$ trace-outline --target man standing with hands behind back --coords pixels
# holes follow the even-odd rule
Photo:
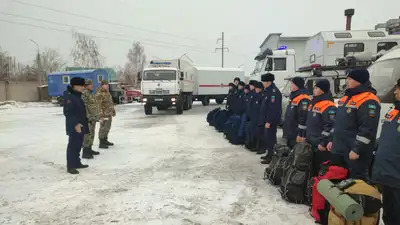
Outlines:
[[[64,93],[63,97],[64,99],[63,110],[66,120],[66,132],[69,137],[67,149],[67,172],[71,174],[79,174],[79,171],[76,170],[82,168],[87,168],[88,166],[81,163],[80,157],[80,152],[83,143],[84,135],[88,133],[88,122],[86,114],[86,110],[85,105],[81,97],[81,94],[84,90],[85,80],[79,77],[75,77],[70,80],[70,84],[67,89]]]
[[[96,93],[96,99],[99,106],[100,114],[100,118],[99,141],[99,148],[107,149],[109,145],[110,146],[113,146],[114,144],[108,141],[108,135],[111,128],[112,120],[112,116],[113,118],[116,114],[114,107],[114,105],[111,94],[110,95],[108,81],[104,80],[101,81],[101,85],[99,88]]]

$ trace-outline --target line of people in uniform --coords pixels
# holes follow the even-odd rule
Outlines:
[[[312,176],[317,176],[321,163],[329,160],[336,165],[341,165],[349,170],[350,178],[363,180],[373,184],[379,185],[382,192],[383,210],[383,219],[386,225],[400,225],[400,219],[400,176],[400,116],[400,79],[397,83],[394,94],[396,99],[394,106],[385,116],[378,148],[376,149],[376,137],[380,116],[381,105],[375,90],[370,82],[368,70],[361,68],[350,70],[347,75],[347,90],[336,106],[330,88],[330,82],[325,79],[317,80],[311,97],[305,87],[305,80],[299,76],[291,79],[289,100],[284,117],[283,132],[283,137],[290,148],[294,147],[297,143],[306,142],[311,145],[314,150],[312,170]],[[241,127],[246,126],[244,134],[246,148],[259,154],[268,153],[263,158],[262,164],[270,164],[274,146],[277,142],[277,128],[281,121],[282,107],[282,94],[274,83],[274,75],[269,73],[261,76],[261,82],[251,80],[248,85],[236,78],[234,82],[230,84],[230,90],[227,100],[227,109],[231,115],[240,115],[242,120]]]
[[[108,135],[111,128],[112,118],[116,116],[116,114],[112,97],[109,91],[109,86],[106,80],[101,81],[100,87],[97,90],[95,95],[93,92],[93,82],[80,77],[75,77],[70,79],[70,84],[65,91],[63,96],[64,100],[63,110],[66,120],[66,134],[69,136],[67,148],[67,172],[71,174],[79,174],[78,169],[86,168],[89,166],[82,163],[80,158],[81,148],[82,150],[82,158],[89,159],[93,159],[95,155],[99,155],[100,153],[92,149],[95,135],[96,123],[100,123],[98,138],[99,138],[99,148],[103,149],[107,149],[115,144],[108,141]]]

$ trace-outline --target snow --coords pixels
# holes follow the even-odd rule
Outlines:
[[[240,224],[303,225],[314,224],[306,206],[286,203],[281,198],[277,189],[263,180],[264,167],[260,163],[259,156],[240,147],[231,145],[218,133],[205,122],[206,113],[216,105],[204,107],[197,103],[191,111],[185,111],[183,115],[175,115],[173,110],[158,112],[155,108],[153,116],[145,116],[141,104],[129,104],[118,106],[109,139],[117,145],[107,150],[100,150],[101,154],[92,160],[82,160],[91,167],[81,170],[80,175],[71,175],[65,172],[65,152],[67,141],[64,128],[64,118],[61,108],[50,104],[34,103],[26,104],[18,103],[0,112],[0,163],[2,167],[0,174],[0,224],[14,225],[19,224],[61,225],[74,224],[169,225],[190,224],[205,225]],[[96,150],[98,143],[97,138],[95,142]]]

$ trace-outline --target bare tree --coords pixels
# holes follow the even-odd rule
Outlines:
[[[74,32],[73,30],[73,37],[75,40],[75,45],[72,49],[71,51],[71,55],[73,59],[74,66],[86,67],[91,68],[102,68],[104,63],[104,57],[100,55],[99,50],[97,44],[93,39],[91,36],[82,33]]]
[[[59,71],[66,65],[66,61],[64,61],[60,54],[57,50],[53,49],[46,49],[46,51],[41,54],[41,68],[44,72],[49,73],[57,71]]]
[[[132,46],[127,55],[128,60],[125,65],[123,74],[126,82],[135,86],[138,86],[138,82],[137,77],[138,72],[142,71],[146,62],[146,56],[144,51],[144,47],[142,46],[140,42],[133,42]]]

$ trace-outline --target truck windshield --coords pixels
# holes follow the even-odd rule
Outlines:
[[[377,91],[377,95],[383,103],[393,103],[394,99],[393,90],[394,92],[394,86],[397,82],[400,77],[400,58],[394,58],[396,59],[391,59],[378,62],[375,63],[370,66],[369,69],[372,85]]]
[[[146,71],[144,74],[143,80],[176,80],[176,71],[163,71],[159,70],[161,71]]]

